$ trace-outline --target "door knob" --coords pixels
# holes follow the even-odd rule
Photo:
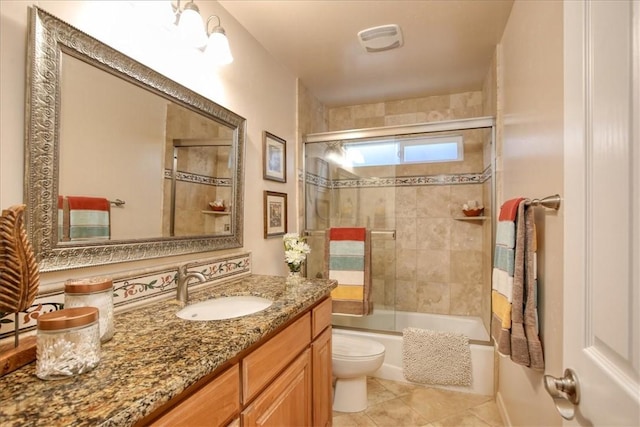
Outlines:
[[[575,416],[575,408],[579,403],[580,399],[578,378],[572,369],[567,368],[564,372],[564,377],[560,378],[556,378],[550,375],[544,375],[544,383],[546,391],[550,394],[558,411],[563,418],[570,420]]]

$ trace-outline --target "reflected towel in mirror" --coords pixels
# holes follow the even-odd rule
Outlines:
[[[110,240],[110,203],[107,198],[78,196],[66,196],[65,203],[68,213],[67,217],[69,222],[69,240],[73,241],[90,239],[92,240],[99,239]]]

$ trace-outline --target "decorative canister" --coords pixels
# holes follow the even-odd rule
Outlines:
[[[65,282],[65,308],[82,307],[96,307],[99,311],[99,320],[100,338],[102,342],[106,342],[112,338],[114,333],[113,283],[110,278],[98,277],[99,278],[79,279],[70,279]]]
[[[97,366],[100,360],[100,339],[98,318],[99,314],[98,309],[94,307],[77,307],[75,308],[68,308],[44,314],[38,318],[37,326],[36,355],[36,377],[47,380],[60,379],[87,372]]]

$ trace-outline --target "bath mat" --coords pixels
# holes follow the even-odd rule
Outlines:
[[[468,386],[472,385],[471,357],[468,337],[462,334],[440,332],[416,328],[404,328],[403,333],[403,375],[409,381],[426,384]]]

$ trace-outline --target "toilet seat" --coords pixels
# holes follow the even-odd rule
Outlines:
[[[372,340],[347,336],[340,334],[332,334],[332,357],[335,359],[363,359],[376,358],[385,352],[385,347],[379,342]]]

